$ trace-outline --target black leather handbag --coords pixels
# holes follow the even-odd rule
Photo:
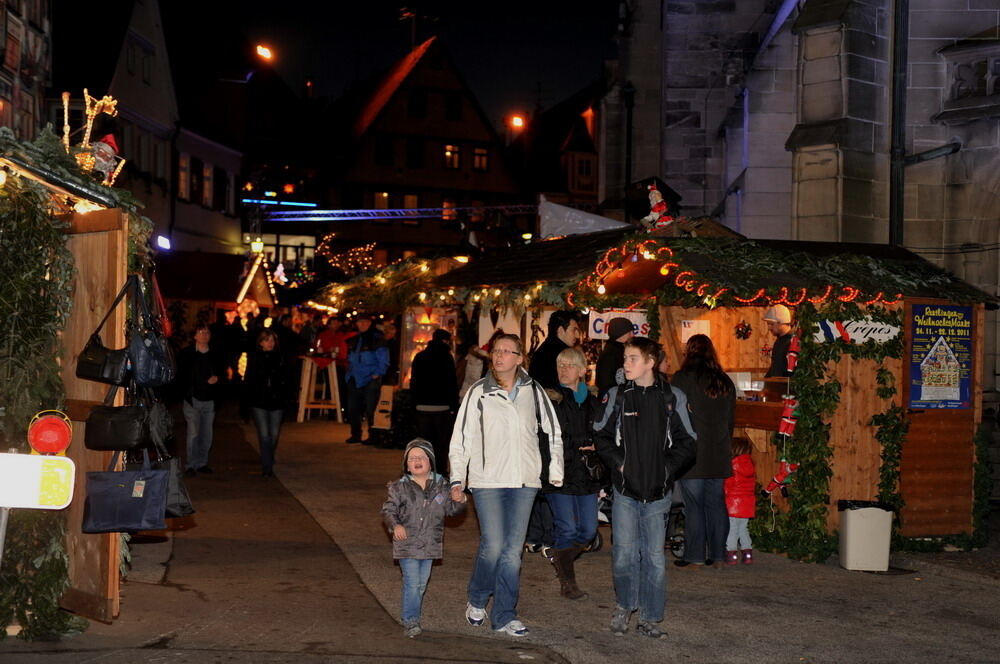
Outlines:
[[[109,390],[103,404],[93,407],[86,421],[84,444],[87,449],[98,451],[123,451],[146,447],[151,443],[150,432],[150,408],[139,400],[129,405],[112,406],[118,387],[113,385]]]
[[[130,287],[130,282],[126,281],[98,326],[89,339],[87,344],[78,357],[76,369],[76,376],[83,379],[115,385],[124,385],[128,379],[129,357],[128,349],[110,349],[103,345],[100,335],[101,330],[109,317],[126,295]]]
[[[107,471],[88,472],[86,479],[86,498],[82,528],[85,533],[117,532],[164,529],[168,483],[168,470],[152,469],[147,452],[143,451],[144,459],[141,469],[115,472],[120,453],[115,454]]]
[[[133,285],[133,319],[129,331],[128,355],[131,362],[136,386],[147,388],[160,387],[173,381],[176,374],[176,366],[173,352],[158,320],[151,313],[145,298],[144,288],[136,275],[128,277]]]

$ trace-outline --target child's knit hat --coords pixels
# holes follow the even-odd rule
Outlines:
[[[402,466],[403,475],[408,474],[406,461],[411,450],[415,448],[420,448],[427,454],[430,464],[432,474],[436,463],[434,451],[431,443],[425,439],[419,437],[410,441],[405,448],[403,457]]]

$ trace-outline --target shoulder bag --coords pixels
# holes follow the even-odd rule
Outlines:
[[[114,471],[121,453],[115,452],[107,471],[88,472],[86,479],[86,497],[82,530],[86,533],[117,532],[164,529],[168,478],[168,471],[153,469],[150,464],[148,453],[144,451],[142,468],[135,470]]]
[[[137,386],[145,388],[160,387],[173,381],[176,373],[175,361],[171,347],[161,328],[160,318],[152,315],[146,301],[144,290],[137,274],[129,277],[133,290],[133,318],[129,330],[128,353]]]
[[[112,406],[118,386],[111,386],[102,405],[93,406],[86,421],[84,444],[87,449],[98,451],[122,451],[146,447],[150,444],[150,417],[149,408],[138,400],[129,405]]]
[[[127,382],[128,364],[129,360],[128,349],[110,349],[103,345],[100,335],[101,330],[109,317],[126,295],[130,287],[130,281],[126,281],[98,326],[92,334],[77,360],[76,374],[79,378],[116,385],[123,385]]]

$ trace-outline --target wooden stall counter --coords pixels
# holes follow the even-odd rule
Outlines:
[[[734,421],[735,428],[749,428],[770,431],[778,431],[782,413],[783,405],[781,401],[750,401],[737,399],[735,408]]]

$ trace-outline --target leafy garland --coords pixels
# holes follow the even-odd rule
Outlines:
[[[39,410],[64,407],[64,388],[60,374],[61,335],[73,305],[74,259],[67,246],[66,223],[55,217],[52,195],[40,182],[10,174],[0,189],[0,319],[5,323],[0,346],[0,449],[27,453],[26,430],[31,417]],[[33,640],[74,633],[86,628],[86,621],[62,611],[58,604],[68,585],[69,558],[65,548],[66,511],[13,510],[10,515],[0,576],[0,640],[6,637],[6,626],[16,622],[22,627],[18,638]],[[126,212],[129,219],[129,269],[137,272],[150,264],[148,239],[153,224],[138,214],[139,205],[128,191],[100,186],[79,170],[50,129],[43,130],[35,143],[19,143],[8,128],[0,128],[0,152],[51,176],[54,181],[69,182],[82,189],[93,191]]]

